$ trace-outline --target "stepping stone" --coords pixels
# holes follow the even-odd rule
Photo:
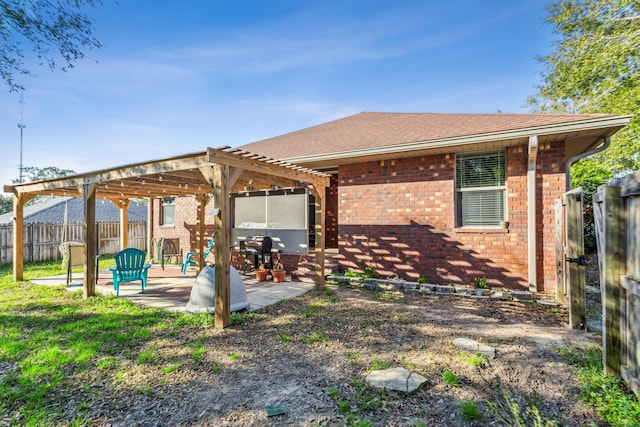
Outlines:
[[[412,392],[418,388],[422,384],[428,380],[426,378],[418,374],[409,372],[405,368],[400,367],[377,371],[374,371],[365,378],[366,382],[375,387],[390,390],[394,390],[406,392]]]
[[[461,350],[474,353],[479,353],[485,355],[490,358],[495,358],[495,348],[478,342],[474,340],[465,338],[458,338],[453,340],[454,345]]]

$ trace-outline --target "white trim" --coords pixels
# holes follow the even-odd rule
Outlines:
[[[536,246],[537,240],[536,225],[536,213],[537,209],[536,200],[536,165],[538,149],[538,135],[532,135],[529,137],[528,152],[527,187],[527,203],[528,209],[527,213],[528,225],[528,237],[527,241],[528,251],[528,284],[530,292],[537,292],[537,255]]]

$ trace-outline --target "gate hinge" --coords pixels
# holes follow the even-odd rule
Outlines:
[[[571,262],[575,263],[579,266],[586,266],[589,259],[586,255],[581,255],[576,258],[571,258],[567,257],[566,260],[567,262]]]

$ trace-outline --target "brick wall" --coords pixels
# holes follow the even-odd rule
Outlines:
[[[554,203],[566,190],[566,163],[565,146],[561,143],[544,143],[539,145],[537,164],[537,195],[538,199],[537,230],[538,235],[537,250],[537,266],[538,290],[555,291],[556,279],[555,232],[555,208]]]
[[[336,175],[332,175],[330,181],[330,186],[326,188],[325,197],[325,248],[338,248],[338,184]]]
[[[410,280],[425,276],[430,282],[468,284],[476,277],[486,276],[492,285],[515,289],[527,286],[527,146],[507,148],[507,209],[508,229],[495,228],[465,229],[455,227],[454,185],[455,155],[446,154],[373,162],[341,166],[339,170],[339,232],[342,267],[361,271],[365,265],[374,266],[382,275],[395,275]],[[540,149],[539,172],[539,213],[537,222],[539,231],[538,270],[539,281],[546,287],[555,285],[553,238],[553,201],[564,187],[563,163],[564,149],[544,143]]]
[[[156,241],[162,237],[167,238],[180,238],[180,246],[185,254],[190,251],[194,251],[196,247],[196,231],[197,209],[197,202],[195,198],[191,197],[175,197],[175,224],[171,225],[159,225],[161,212],[161,199],[156,199],[152,202],[154,203],[153,214],[153,235]],[[214,208],[213,202],[209,202],[205,209],[205,232],[206,240],[204,245],[206,246],[210,237],[214,231],[214,217],[208,213]]]

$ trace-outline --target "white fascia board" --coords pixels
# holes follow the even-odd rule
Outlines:
[[[291,157],[283,159],[294,164],[312,162],[336,160],[348,158],[371,156],[414,151],[483,143],[522,138],[528,138],[532,135],[540,136],[574,132],[587,131],[601,128],[620,127],[625,126],[634,115],[627,116],[618,116],[590,119],[581,121],[524,128],[513,130],[471,135],[433,140],[422,141],[379,147],[307,156]]]

